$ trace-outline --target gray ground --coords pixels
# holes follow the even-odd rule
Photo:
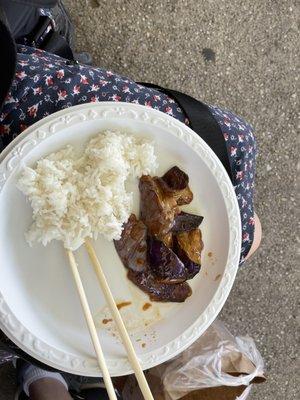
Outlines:
[[[137,0],[84,0],[74,1],[68,0],[68,4],[77,29],[77,49],[89,51],[94,59],[94,64],[108,68],[138,80],[149,81],[184,91],[204,101],[231,109],[248,119],[255,127],[259,150],[256,186],[256,210],[261,219],[263,230],[263,241],[260,249],[250,262],[239,272],[234,288],[220,316],[234,334],[250,334],[255,340],[265,360],[268,377],[267,383],[256,387],[250,396],[251,400],[296,400],[299,381],[296,370],[297,344],[296,288],[299,281],[296,270],[297,223],[296,210],[296,169],[299,149],[296,135],[297,99],[296,91],[298,59],[297,54],[297,15],[296,0],[233,0],[229,1],[213,0],[167,0],[163,1]],[[12,383],[10,366],[0,370],[0,399],[10,400]]]

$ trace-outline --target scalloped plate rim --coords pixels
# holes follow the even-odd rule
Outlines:
[[[218,172],[229,189],[231,205],[237,221],[235,228],[239,243],[241,243],[241,224],[238,204],[232,184],[221,162],[205,142],[192,130],[187,126],[179,121],[168,115],[159,111],[137,104],[117,102],[101,102],[97,103],[88,103],[67,108],[54,113],[38,121],[26,129],[5,148],[0,155],[0,168],[6,162],[13,151],[23,145],[34,135],[37,130],[46,125],[50,126],[50,124],[64,116],[70,115],[82,111],[92,109],[103,109],[107,108],[117,113],[121,109],[130,109],[134,111],[159,117],[168,124],[185,132],[203,147],[217,165]],[[236,246],[228,255],[225,269],[218,288],[211,301],[204,311],[197,319],[183,334],[167,344],[151,352],[141,355],[142,368],[146,369],[162,363],[177,355],[193,343],[211,324],[215,319],[224,305],[233,285],[237,271],[239,261],[240,247]],[[39,353],[34,349],[32,345],[25,344],[9,330],[0,317],[0,327],[7,336],[17,345],[23,350],[40,361],[55,368],[61,369],[70,373],[91,376],[97,376],[101,375],[96,366],[83,367],[80,369],[72,366],[72,361],[77,361],[78,365],[88,364],[95,361],[89,358],[85,364],[83,360],[74,355],[65,353],[47,344],[48,349]],[[110,373],[113,376],[127,375],[133,372],[127,359],[120,360],[122,371],[117,368]],[[69,362],[62,365],[55,361],[50,355],[54,353],[62,353],[62,360],[69,359]],[[216,299],[223,288],[226,273],[230,268],[229,280],[226,284],[226,292],[222,297],[220,301]],[[31,342],[36,341],[40,340],[33,335],[18,321],[24,333],[32,336]],[[214,304],[214,315],[206,315],[206,321],[199,326],[207,311]],[[9,308],[0,291],[0,296],[11,317],[16,319]],[[228,203],[221,187],[221,191],[227,208],[228,208]],[[230,228],[230,238],[233,232]],[[197,329],[197,334],[191,333]],[[142,359],[148,359],[146,363]],[[44,356],[46,351],[48,357]],[[2,189],[0,186],[0,196]],[[159,353],[164,353],[160,357]]]

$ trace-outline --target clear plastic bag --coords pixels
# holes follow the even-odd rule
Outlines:
[[[249,395],[251,388],[251,383],[264,379],[264,365],[263,360],[254,343],[250,337],[233,337],[221,321],[215,321],[202,336],[180,355],[168,362],[149,370],[147,377],[155,399],[168,400],[177,400],[194,391],[200,391],[205,399],[225,398],[240,400],[245,400]],[[142,399],[133,378],[131,378],[126,382],[123,393],[125,400],[138,400]],[[222,388],[225,394],[221,396]]]
[[[171,362],[166,368],[162,379],[164,388],[172,400],[176,400],[188,393],[195,390],[220,386],[248,386],[258,376],[263,376],[264,364],[262,358],[255,345],[253,340],[249,337],[233,337],[220,321],[215,321],[213,325],[193,344],[177,358]],[[244,395],[240,400],[247,398]]]

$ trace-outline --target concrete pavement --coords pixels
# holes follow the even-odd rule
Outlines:
[[[296,270],[297,232],[296,199],[296,179],[299,148],[296,132],[296,122],[298,103],[296,90],[299,55],[297,48],[297,14],[296,1],[262,0],[233,0],[229,1],[213,0],[167,0],[163,1],[137,0],[68,0],[68,5],[77,30],[77,51],[90,51],[94,60],[94,65],[105,67],[138,80],[149,81],[184,91],[208,103],[216,104],[235,111],[254,125],[259,148],[256,183],[256,211],[260,217],[263,229],[263,240],[260,250],[239,272],[234,288],[220,316],[232,332],[240,335],[248,334],[254,338],[265,360],[268,377],[267,383],[254,388],[249,400],[295,400],[299,384],[296,367],[298,330],[297,326],[296,289],[299,284],[299,274]],[[0,380],[7,388],[0,388],[0,400],[11,400],[11,381],[7,381],[6,376],[10,376],[8,367],[0,372]]]

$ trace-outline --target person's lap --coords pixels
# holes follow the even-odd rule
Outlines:
[[[52,113],[67,107],[88,102],[107,101],[121,101],[137,103],[162,111],[185,123],[189,123],[178,104],[164,93],[140,85],[128,78],[113,73],[104,69],[75,64],[55,55],[32,48],[19,45],[18,52],[18,61],[16,71],[16,76],[0,117],[0,150],[4,148],[9,142],[27,127],[42,118]],[[210,109],[222,130],[226,144],[234,181],[233,182],[240,208],[243,234],[241,261],[247,256],[253,242],[258,242],[254,238],[255,219],[253,205],[254,176],[256,145],[251,126],[242,119],[230,112],[211,105]]]
[[[71,106],[88,102],[107,101],[121,101],[137,103],[157,109],[170,115],[184,123],[189,123],[179,105],[172,99],[159,91],[142,86],[127,78],[118,75],[104,69],[73,64],[57,56],[31,48],[19,46],[18,60],[15,79],[0,116],[0,151],[12,140],[26,128],[40,119],[52,113]],[[223,110],[217,107],[209,107],[222,130],[226,144],[234,181],[233,182],[241,212],[243,235],[241,261],[250,256],[259,245],[261,234],[261,229],[258,217],[254,214],[253,201],[255,157],[255,141],[251,126],[231,112]],[[57,390],[64,390],[61,386]]]

